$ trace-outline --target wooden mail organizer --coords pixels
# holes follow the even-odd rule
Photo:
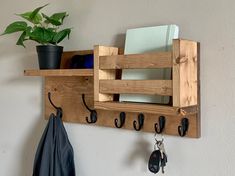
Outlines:
[[[168,135],[185,136],[195,138],[200,137],[200,104],[199,53],[199,44],[193,41],[177,39],[173,41],[172,51],[141,54],[123,55],[121,50],[115,47],[95,46],[94,50],[73,52],[65,52],[62,61],[61,69],[57,70],[25,70],[25,76],[45,76],[44,98],[45,102],[45,116],[48,117],[50,113],[55,111],[48,99],[48,94],[50,91],[52,102],[63,109],[63,120],[69,122],[89,124],[110,127],[149,132],[161,132]],[[125,69],[137,69],[153,68],[172,68],[172,80],[120,80],[120,70]],[[153,95],[170,96],[172,100],[168,105],[164,105],[144,103],[119,102],[117,98],[119,94],[126,94],[124,93]],[[94,53],[94,69],[68,69],[68,61],[72,56],[77,54],[81,55]],[[158,129],[161,125],[161,130]]]

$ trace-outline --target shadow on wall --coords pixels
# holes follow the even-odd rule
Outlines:
[[[12,88],[19,88],[21,87],[26,90],[23,92],[19,92],[20,94],[24,94],[26,98],[34,104],[39,105],[35,101],[35,95],[33,98],[27,94],[27,90],[33,87],[34,88],[40,85],[38,79],[34,78],[24,77],[23,71],[26,69],[38,68],[38,66],[35,45],[33,42],[27,42],[26,48],[19,46],[15,46],[15,36],[6,36],[6,38],[0,40],[0,66],[2,73],[8,73],[1,75],[0,83],[1,87],[8,87],[10,91],[15,90]],[[46,126],[47,121],[43,119],[42,110],[39,117],[31,117],[36,120],[31,120],[29,129],[25,129],[27,132],[23,138],[23,140],[19,147],[21,148],[20,157],[16,159],[19,161],[19,168],[17,165],[17,175],[22,176],[27,176],[32,175],[33,165],[34,158],[37,146],[42,135],[43,131]],[[22,121],[23,120],[27,122],[27,118],[30,118],[30,114],[26,117],[22,117]],[[18,109],[19,108],[23,108],[27,109],[26,105],[19,105]],[[34,107],[42,109],[42,105],[39,107]],[[41,95],[43,93],[37,92]],[[17,96],[18,91],[15,95]]]
[[[22,147],[21,158],[21,162],[18,164],[20,165],[19,176],[25,176],[32,175],[34,158],[35,156],[36,150],[41,137],[44,129],[45,129],[47,121],[46,122],[43,118],[39,117],[37,121],[36,120],[34,124],[32,124],[32,129],[31,127],[29,134],[28,132],[28,136],[24,137],[26,138],[25,143]]]
[[[37,69],[38,67],[37,55],[35,45],[33,42],[28,42],[26,46],[26,48],[20,47],[22,46],[17,46],[10,40],[6,40],[4,41],[0,41],[0,63],[1,69],[4,73],[4,68],[9,74],[6,75],[7,79],[3,79],[0,83],[4,86],[31,85],[36,82],[33,82],[32,84],[32,80],[37,81],[39,80],[35,79],[31,79],[28,77],[24,77],[23,72],[26,69]],[[7,62],[7,65],[3,65],[6,64]]]
[[[137,139],[134,145],[133,149],[126,158],[127,159],[123,162],[124,164],[124,165],[129,167],[135,165],[133,164],[137,164],[134,162],[140,161],[141,165],[141,171],[146,172],[147,170],[147,164],[149,160],[149,155],[150,157],[152,150],[153,152],[153,147],[145,137],[145,134],[139,133],[137,135]]]
[[[25,58],[30,57],[33,59],[32,56],[35,55],[36,57],[36,43],[32,41],[26,41],[25,44],[26,47],[25,48],[21,46],[16,45],[16,41],[17,41],[19,36],[15,34],[16,35],[11,35],[1,36],[0,39],[0,60],[9,60],[9,58],[17,58],[18,56],[27,57]],[[27,64],[27,62],[24,62],[24,64]]]
[[[125,40],[126,34],[118,34],[114,36],[112,43],[113,43],[115,47],[124,48],[125,44]]]
[[[48,121],[43,119],[44,115],[43,116],[44,108],[44,99],[42,99],[40,108],[41,110],[40,116],[36,118],[37,120],[31,125],[29,126],[31,127],[28,131],[27,136],[25,136],[25,142],[22,146],[22,151],[21,160],[22,160],[19,164],[20,167],[19,174],[20,172],[19,176],[23,176],[32,175],[33,171],[33,168],[34,160],[37,148],[41,138],[44,130],[46,127]],[[41,90],[44,86],[44,84],[42,84],[42,87]],[[40,93],[43,95],[43,92]],[[40,97],[44,98],[43,96]]]

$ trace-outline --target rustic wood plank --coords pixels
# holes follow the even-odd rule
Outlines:
[[[136,112],[151,113],[156,114],[173,115],[184,116],[189,114],[193,114],[197,113],[197,108],[198,107],[194,106],[190,108],[181,108],[169,106],[160,105],[152,104],[137,103],[117,102],[96,102],[95,101],[94,106],[96,109],[109,110],[119,111],[130,112]]]
[[[172,80],[100,80],[100,85],[99,90],[100,88],[100,93],[113,94],[129,93],[136,94],[143,94],[154,95],[171,96],[172,94]]]
[[[121,111],[111,111],[97,110],[98,114],[98,120],[96,124],[94,125],[109,127],[115,128],[114,121],[117,117],[117,120]],[[164,128],[163,134],[170,135],[179,136],[178,131],[178,126],[180,125],[181,117],[172,115],[165,115],[166,120],[165,129]],[[154,114],[144,113],[144,115],[145,119],[143,128],[140,132],[146,132],[155,133],[154,128],[155,123],[158,123],[158,119],[161,114]],[[187,116],[187,117],[189,121],[189,128],[187,133],[185,137],[198,138],[201,136],[198,133],[198,127],[197,114],[192,114]],[[135,131],[133,127],[133,121],[138,119],[137,118],[139,113],[130,112],[126,112],[126,120],[124,125],[122,129],[130,130],[134,130]],[[85,119],[82,119],[84,124],[88,124],[83,120]],[[121,129],[116,129],[119,130]]]
[[[175,60],[180,57],[180,40],[173,40],[173,47],[172,45],[173,52],[172,50],[173,54],[172,58],[173,60],[172,76],[173,84],[173,106],[180,106],[180,75],[179,77],[180,73],[180,68],[179,64],[175,63],[174,64],[174,59]]]
[[[99,58],[100,56],[104,56],[117,55],[118,53],[118,48],[112,47],[99,46],[95,46],[94,51],[94,100],[97,101],[112,101],[113,99],[113,95],[105,94],[101,94],[99,88],[99,80],[102,79],[115,79],[116,75],[116,74],[115,70],[100,70],[99,65]]]
[[[197,75],[197,66],[198,68],[197,59],[198,61],[197,54],[197,42],[187,40],[183,40],[177,39],[173,41],[173,106],[180,107],[184,107],[188,106],[197,105],[197,88],[198,84]]]
[[[25,70],[24,73],[25,76],[93,76],[93,69],[53,69],[49,70]]]
[[[114,124],[114,120],[119,118],[120,111],[98,110],[97,109],[98,117],[97,122],[94,124],[88,124],[86,121],[86,117],[90,115],[89,114],[88,111],[82,111],[80,114],[78,110],[71,114],[71,116],[67,116],[69,109],[67,109],[63,108],[64,112],[63,121],[73,123],[79,123],[84,125],[95,126],[108,127],[113,128],[117,130],[123,130],[121,129],[135,131],[133,127],[133,120],[137,120],[138,114],[138,113],[131,112],[127,112],[126,114],[126,118],[124,126],[120,129],[117,129]],[[180,125],[181,117],[177,116],[165,115],[166,121],[165,128],[163,132],[163,134],[167,135],[171,135],[178,136],[178,126]],[[197,114],[192,114],[186,117],[189,119],[189,128],[187,133],[185,137],[195,138],[199,138],[200,137],[200,133],[198,127]],[[154,128],[154,124],[159,122],[158,121],[158,117],[163,114],[153,114],[145,113],[144,115],[145,119],[143,129],[140,131],[143,132],[155,133]],[[88,103],[91,104],[91,102],[89,101],[91,97],[88,97]],[[52,108],[50,112],[51,112],[55,111]],[[79,108],[83,108],[83,105],[82,107]],[[48,118],[48,116],[45,117]]]
[[[84,118],[84,116],[89,116],[89,112],[85,107],[82,102],[82,94],[86,94],[86,101],[88,105],[88,106],[93,107],[94,98],[93,95],[93,77],[46,77],[45,80],[44,95],[45,107],[44,109],[45,117],[49,117],[49,115],[53,112],[55,112],[55,110],[50,103],[48,99],[48,92],[51,92],[51,98],[54,104],[60,107],[62,107],[63,111],[63,120],[70,122],[76,121],[81,118]]]
[[[198,111],[197,115],[195,119],[196,119],[196,123],[197,125],[194,130],[196,131],[198,137],[202,136],[201,135],[201,91],[200,84],[201,86],[200,75],[200,44],[198,41],[197,46],[197,101]]]
[[[124,55],[121,55],[105,56],[100,57],[99,65],[100,69],[135,69],[154,68],[171,68],[172,66],[172,53],[170,52],[159,52],[155,53],[137,54]]]

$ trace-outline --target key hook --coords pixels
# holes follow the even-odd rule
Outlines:
[[[125,122],[126,114],[125,112],[121,112],[119,116],[119,121],[120,121],[118,126],[118,119],[116,118],[114,122],[115,122],[116,129],[117,128],[122,128]]]
[[[137,131],[140,131],[142,128],[144,124],[144,114],[140,113],[138,116],[138,122],[136,120],[133,122],[134,129]],[[137,123],[138,123],[138,127],[137,128]]]
[[[48,99],[51,105],[55,108],[57,112],[55,113],[57,113],[57,117],[63,118],[62,117],[62,113],[63,115],[62,111],[63,112],[61,107],[56,106],[52,101],[51,98],[51,92],[48,92]]]
[[[188,118],[182,118],[181,120],[181,124],[182,125],[178,126],[178,132],[181,137],[184,137],[186,134],[188,130],[189,126],[189,122]]]
[[[163,131],[165,127],[165,117],[163,116],[159,116],[158,123],[155,123],[154,128],[155,126],[155,131],[157,134],[161,134]]]
[[[94,110],[90,109],[86,103],[85,98],[85,94],[82,94],[82,99],[83,103],[86,108],[90,113],[90,120],[87,116],[86,119],[87,123],[90,123],[88,124],[92,123],[96,123],[97,119],[97,112]]]

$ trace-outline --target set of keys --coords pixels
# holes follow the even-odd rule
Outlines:
[[[166,172],[164,171],[164,167],[166,166],[167,161],[167,157],[164,146],[163,139],[159,140],[156,139],[156,134],[155,136],[155,140],[156,142],[154,146],[154,150],[151,155],[149,161],[148,166],[149,170],[155,174],[159,172],[160,168],[161,168],[162,173]]]

